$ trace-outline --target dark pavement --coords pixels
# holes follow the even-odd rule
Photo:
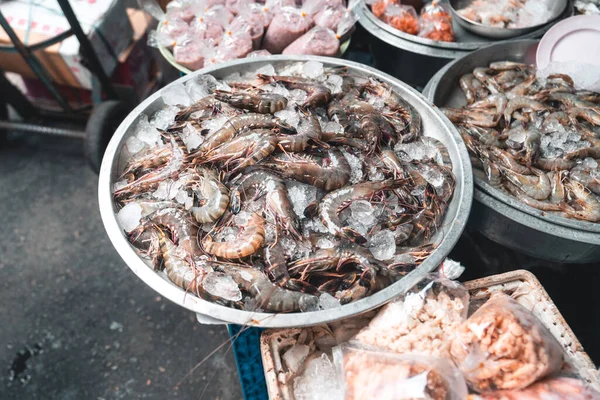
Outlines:
[[[223,326],[202,326],[196,320],[194,314],[162,298],[130,272],[111,245],[102,225],[97,205],[97,178],[83,159],[81,142],[54,138],[21,135],[11,137],[0,149],[0,399],[185,399],[238,399],[242,397],[232,353],[228,345],[187,376],[190,371],[216,348],[229,339]]]

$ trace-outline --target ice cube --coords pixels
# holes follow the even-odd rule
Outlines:
[[[255,75],[260,75],[258,74],[271,76],[276,75],[276,73],[275,69],[272,64],[268,64],[259,68],[255,71]]]
[[[216,86],[216,79],[210,75],[201,75],[187,81],[184,86],[189,96],[194,103],[210,95],[214,90]]]
[[[297,400],[340,400],[344,398],[344,394],[340,379],[335,366],[325,353],[319,357],[312,359],[306,367],[305,372],[294,380],[293,387],[294,398]]]
[[[238,228],[232,227],[225,227],[221,229],[220,229],[216,235],[215,236],[215,241],[220,242],[233,242],[236,240],[238,233]]]
[[[294,89],[290,91],[289,90],[289,95],[288,100],[296,104],[303,104],[308,96],[306,92],[302,90],[298,89]],[[288,108],[290,104],[288,102]]]
[[[181,138],[186,146],[187,150],[189,152],[197,148],[202,144],[204,140],[200,133],[192,124],[188,122],[184,127],[180,135]]]
[[[228,91],[228,92],[232,90],[231,88],[226,82],[222,81],[217,81],[216,85],[216,89],[219,90],[224,91]]]
[[[242,299],[242,294],[238,286],[232,277],[219,272],[210,272],[205,278],[201,284],[208,293],[225,300],[232,301],[238,301]]]
[[[349,207],[352,217],[366,225],[371,225],[375,223],[378,217],[375,214],[376,210],[371,204],[371,203],[365,200],[358,200],[351,203]]]
[[[303,227],[303,236],[307,237],[310,233],[314,232],[319,233],[329,233],[328,229],[324,226],[320,219],[318,216],[311,219],[305,221]]]
[[[315,244],[317,248],[323,249],[327,249],[335,247],[335,242],[326,237],[320,237]]]
[[[113,193],[119,190],[128,185],[128,184],[127,180],[122,180],[113,184]]]
[[[304,296],[300,299],[299,303],[299,307],[301,312],[310,312],[319,311],[319,306],[318,297],[314,296]]]
[[[424,164],[419,171],[419,172],[423,177],[428,182],[435,188],[439,188],[443,185],[444,181],[444,176],[439,169],[430,167],[432,166]]]
[[[287,189],[289,198],[292,203],[295,214],[301,219],[305,219],[304,211],[308,205],[316,200],[317,189],[314,186],[293,181],[290,180],[286,182]]]
[[[300,120],[298,112],[289,110],[285,109],[287,110],[282,110],[275,113],[274,116],[280,119],[284,122],[295,128],[297,128],[299,124]]]
[[[157,129],[154,128],[149,121],[147,116],[144,114],[142,114],[135,128],[135,136],[141,141],[151,146],[155,146],[160,140],[160,134]]]
[[[387,260],[391,258],[394,254],[396,250],[395,240],[394,233],[389,230],[381,230],[372,236],[369,242],[369,248],[374,257],[379,260]]]
[[[372,164],[368,169],[368,179],[371,181],[381,181],[385,179],[384,173],[374,166]]]
[[[325,123],[323,130],[322,128],[323,132],[333,133],[341,135],[345,134],[344,133],[344,127],[340,124],[339,123],[334,121],[332,121]]]
[[[421,142],[412,142],[410,143],[400,143],[395,146],[394,150],[401,160],[408,161],[418,160],[435,159],[437,152],[436,148],[433,146],[427,145]]]
[[[297,75],[303,72],[304,63],[300,62],[295,62],[297,63],[293,63],[285,65],[281,68],[279,70],[278,75],[284,76]]]
[[[178,83],[174,83],[166,87],[162,92],[161,97],[166,105],[179,106],[184,107],[188,107],[192,102],[191,98],[183,84]]]
[[[383,110],[385,106],[384,99],[380,96],[376,95],[366,92],[367,96],[367,101],[379,110]]]
[[[248,222],[251,218],[252,214],[246,211],[240,211],[234,218],[234,223],[239,227],[243,227],[247,226]]]
[[[316,79],[323,76],[324,72],[323,64],[317,61],[309,61],[304,64],[302,72],[305,77],[313,79]]]
[[[518,129],[510,132],[508,139],[516,143],[524,143],[524,142],[526,138],[526,131],[523,129]]]
[[[127,204],[118,212],[116,217],[120,225],[126,232],[130,232],[134,230],[139,224],[142,217],[142,209],[140,205],[134,202],[132,202]]]
[[[320,295],[319,300],[319,304],[320,308],[325,309],[323,310],[340,307],[341,305],[339,299],[336,298],[327,293],[324,293]]]
[[[290,97],[290,93],[287,88],[285,88],[282,84],[276,83],[273,88],[272,91],[272,93],[280,95],[285,97],[288,98]]]
[[[214,118],[203,121],[201,126],[203,130],[204,129],[208,130],[208,135],[210,135],[223,127],[223,125],[230,119],[226,116],[222,116]]]
[[[145,148],[145,143],[134,136],[130,136],[126,141],[127,151],[132,155],[136,154]]]
[[[186,190],[180,188],[177,193],[175,197],[175,199],[178,203],[183,204],[185,204],[188,198],[188,194]]]
[[[310,351],[310,347],[306,345],[302,344],[295,344],[287,350],[282,356],[283,362],[286,367],[292,374],[296,374],[300,369],[303,365],[304,360],[308,355]]]
[[[584,159],[582,163],[582,166],[587,169],[594,169],[598,168],[598,163],[594,158],[588,157]]]
[[[552,61],[547,67],[542,70],[538,71],[538,75],[545,78],[550,75],[555,74],[565,74],[570,76],[573,80],[576,89],[590,90],[593,91],[600,92],[600,68],[596,65],[575,61],[563,61],[565,62]]]
[[[172,106],[168,106],[163,109],[155,113],[150,121],[151,125],[158,129],[165,130],[174,122],[175,118],[179,111],[179,108]]]
[[[330,90],[332,94],[337,94],[342,92],[342,89],[343,79],[341,76],[334,74],[330,74],[332,75],[329,75],[327,80],[325,83],[326,85]]]
[[[174,199],[177,195],[178,192],[181,185],[178,183],[170,179],[165,179],[167,180],[162,181],[154,192],[153,197],[160,200],[167,200]]]
[[[362,161],[356,156],[350,153],[345,149],[341,148],[340,150],[344,156],[347,160],[351,168],[351,172],[350,183],[355,184],[361,181],[363,176]]]
[[[184,203],[184,207],[186,210],[190,210],[193,206],[193,198],[189,196],[188,196],[185,201]]]

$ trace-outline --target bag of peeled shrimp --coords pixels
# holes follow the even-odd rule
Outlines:
[[[464,380],[452,362],[446,359],[410,354],[395,354],[378,350],[345,344],[333,349],[334,361],[337,365],[341,365],[342,376],[341,377],[345,400],[373,399],[384,400],[409,399],[438,400],[464,400],[467,396],[467,387]]]
[[[447,4],[434,0],[431,3],[426,5],[421,11],[419,23],[419,36],[434,40],[450,42],[454,42],[454,33],[452,25],[452,18],[449,10]]]
[[[502,293],[494,293],[488,301],[459,326],[452,342],[450,350],[452,356],[471,388],[477,392],[484,393],[496,390],[506,390],[523,389],[536,381],[559,371],[563,364],[563,350],[555,338],[530,311],[508,296]]]
[[[419,30],[419,21],[415,9],[411,6],[391,4],[385,9],[385,12],[382,18],[387,24],[401,31],[414,35],[418,34]]]
[[[600,393],[587,385],[579,379],[563,377],[557,377],[544,380],[533,384],[522,390],[516,390],[498,391],[485,394],[469,396],[469,400],[561,400],[565,399],[574,400],[600,400]]]

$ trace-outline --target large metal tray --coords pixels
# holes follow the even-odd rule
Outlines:
[[[500,43],[481,49],[453,62],[440,71],[431,79],[423,93],[439,107],[462,107],[467,103],[462,91],[459,86],[458,81],[461,76],[471,71],[476,67],[486,66],[491,62],[505,60],[524,62],[535,65],[535,52],[539,41],[529,40]],[[474,181],[477,187],[503,203],[526,214],[534,216],[542,220],[565,227],[588,232],[600,233],[600,224],[572,219],[565,218],[559,215],[539,210],[521,203],[518,199],[503,191],[492,187],[487,181],[475,175]]]
[[[106,150],[99,177],[99,203],[102,219],[109,238],[120,255],[131,270],[148,285],[168,299],[196,313],[201,323],[232,323],[265,327],[287,327],[315,325],[345,318],[362,313],[380,306],[406,291],[439,265],[456,243],[466,224],[472,201],[472,171],[466,148],[452,124],[418,92],[390,76],[358,63],[333,58],[297,56],[272,56],[263,58],[235,60],[185,76],[170,85],[183,83],[205,72],[221,78],[235,72],[253,71],[269,63],[278,65],[301,61],[316,60],[327,66],[347,66],[352,73],[370,75],[388,83],[422,115],[424,134],[438,139],[448,148],[456,181],[456,187],[441,229],[432,240],[439,246],[418,268],[396,283],[364,299],[333,309],[314,312],[287,314],[272,314],[251,312],[234,309],[206,301],[186,292],[161,275],[154,272],[151,266],[138,255],[117,223],[115,214],[116,210],[110,189],[123,168],[124,147],[126,139],[133,134],[134,128],[141,114],[151,115],[164,106],[161,95],[169,86],[151,96],[133,110],[118,128]]]
[[[564,348],[566,361],[563,367],[563,372],[576,375],[596,389],[600,391],[600,380],[596,369],[593,363],[548,294],[535,276],[527,270],[518,270],[506,273],[466,282],[465,285],[471,296],[470,314],[495,292],[501,292],[511,295],[515,295],[515,299],[522,305],[531,311],[546,327]],[[263,332],[261,336],[261,349],[264,371],[270,400],[294,400],[293,390],[289,382],[285,382],[285,374],[281,357],[282,353],[297,342],[304,329],[315,329],[305,328],[303,329],[270,329]]]

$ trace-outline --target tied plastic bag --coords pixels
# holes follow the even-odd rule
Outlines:
[[[421,9],[419,29],[419,36],[434,40],[450,42],[454,41],[454,33],[452,25],[452,18],[447,4],[442,4],[435,0]]]
[[[340,21],[346,12],[346,8],[343,6],[337,6],[335,7],[327,7],[318,12],[313,18],[316,26],[327,28],[335,31]]]
[[[196,10],[193,3],[187,2],[183,2],[175,0],[167,4],[166,9],[167,19],[176,18],[180,19],[187,23],[189,23],[194,19]]]
[[[176,18],[171,18],[158,23],[162,25],[161,33],[168,35],[172,39],[176,41],[180,40],[180,38],[184,36],[189,35],[190,29],[190,25],[180,19]]]
[[[222,54],[231,54],[235,56],[232,58],[242,58],[244,57],[253,50],[253,45],[252,38],[248,32],[243,30],[233,31],[228,29],[224,34],[218,46],[218,48]]]
[[[445,358],[450,358],[450,348],[455,331],[466,319],[468,310],[469,294],[463,284],[432,274],[410,292],[400,299],[385,305],[364,329],[355,336],[354,341],[400,353],[408,352]]]
[[[388,6],[393,4],[398,5],[400,2],[397,0],[365,0],[367,4],[371,5],[371,12],[378,18],[382,20]]]
[[[588,386],[582,381],[578,379],[563,377],[558,377],[544,380],[533,384],[522,390],[506,391],[498,391],[486,394],[469,396],[469,400],[562,400],[566,399],[573,400],[600,400],[600,393]]]
[[[262,57],[271,55],[271,53],[266,50],[262,49],[261,50],[257,50],[252,52],[247,55],[247,58]]]
[[[148,46],[157,48],[162,47],[166,47],[170,48],[175,46],[178,43],[173,39],[166,33],[162,31],[151,30],[148,35],[148,40],[147,42]]]
[[[217,45],[220,41],[224,32],[224,26],[228,24],[218,15],[213,15],[206,13],[202,13],[194,19],[191,24],[191,34],[200,39],[211,39]]]
[[[393,400],[404,399],[443,400],[464,400],[467,396],[467,388],[464,380],[457,369],[450,361],[445,359],[411,354],[395,354],[346,344],[333,349],[335,363],[341,364],[342,378],[346,400],[363,399]]]
[[[228,29],[234,32],[243,31],[247,32],[251,37],[254,49],[259,49],[261,44],[264,32],[264,26],[262,17],[258,18],[255,18],[251,15],[238,15],[234,19]]]
[[[241,10],[245,8],[247,4],[254,3],[255,3],[255,0],[226,0],[226,5],[227,9],[233,13],[234,15],[238,15]]]
[[[279,54],[293,42],[309,30],[313,23],[312,18],[304,11],[289,7],[284,7],[273,19],[266,32],[263,43],[263,48],[274,54]]]
[[[339,53],[340,43],[335,33],[330,29],[318,26],[317,26],[296,40],[283,50],[282,54],[295,54],[310,55],[335,56]]]
[[[205,40],[194,40],[189,39],[178,42],[173,49],[173,54],[175,62],[193,71],[203,68],[205,60],[205,56],[208,50],[212,50],[213,46],[212,42]]]
[[[522,389],[542,378],[559,371],[563,362],[563,352],[559,343],[534,315],[510,297],[502,293],[494,293],[488,301],[472,315],[458,328],[451,346],[451,354],[472,389],[481,393],[496,390],[507,390]]]
[[[387,7],[383,16],[383,21],[394,28],[412,35],[418,34],[419,30],[419,20],[416,11],[413,6],[391,4]]]
[[[261,21],[263,28],[263,32],[268,26],[273,16],[269,9],[266,5],[255,3],[250,3],[240,10],[238,17],[242,17],[247,18],[254,20]]]

